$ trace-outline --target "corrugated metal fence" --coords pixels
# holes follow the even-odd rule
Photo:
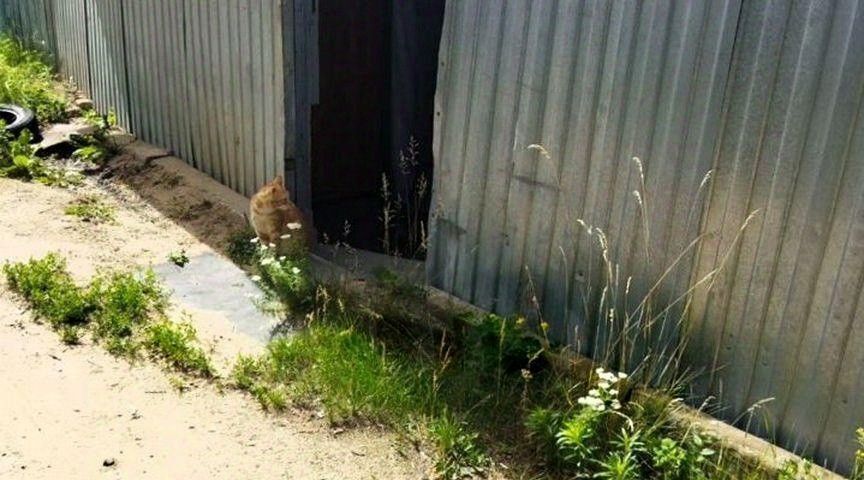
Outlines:
[[[284,71],[291,71],[291,65],[283,65],[283,40],[290,50],[293,36],[282,33],[283,8],[291,8],[290,2],[275,0],[221,0],[217,3],[189,0],[0,0],[0,26],[50,51],[56,58],[59,70],[90,94],[100,111],[115,110],[119,123],[146,141],[168,148],[191,164],[241,193],[250,195],[266,180],[283,171],[283,161],[294,147],[286,145],[285,84]]]
[[[864,303],[859,303],[864,279],[864,124],[861,118],[864,80],[864,4],[856,0],[775,2],[729,0],[708,2],[490,1],[448,2],[441,48],[435,135],[436,174],[428,277],[433,284],[479,305],[505,313],[530,309],[535,296],[555,335],[578,345],[583,353],[598,354],[610,328],[590,310],[604,294],[598,284],[603,275],[600,246],[576,221],[603,228],[622,292],[614,304],[633,307],[681,252],[686,252],[653,293],[663,306],[691,290],[689,366],[715,372],[697,381],[697,394],[715,394],[728,407],[719,414],[733,421],[759,400],[775,398],[758,409],[753,427],[766,416],[770,427],[753,429],[787,447],[841,469],[849,469],[855,426],[864,424]],[[644,163],[645,187],[632,159],[639,155]],[[753,211],[755,215],[741,234],[741,227]],[[545,154],[531,144],[542,144],[550,154]]]

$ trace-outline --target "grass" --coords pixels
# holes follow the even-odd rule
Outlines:
[[[36,315],[46,320],[55,328],[85,324],[97,307],[96,301],[88,291],[76,285],[66,268],[66,263],[64,259],[55,254],[50,254],[41,259],[32,259],[27,262],[3,265],[3,272],[11,289],[19,293],[30,305]]]
[[[6,263],[2,269],[10,290],[20,295],[29,305],[38,318],[44,318],[57,331],[64,343],[71,345],[80,344],[83,334],[89,333],[112,354],[133,360],[139,358],[142,349],[171,369],[204,378],[214,377],[215,372],[205,351],[200,347],[195,329],[188,323],[176,323],[166,319],[167,295],[152,271],[116,271],[104,272],[94,278],[85,286],[77,286],[68,271],[65,260],[57,254],[51,253],[42,258],[16,263]]]
[[[0,76],[3,80],[0,84],[0,103],[9,103],[21,105],[35,112],[40,122],[54,122],[64,120],[67,102],[63,94],[59,92],[54,81],[54,74],[47,57],[43,53],[25,48],[20,42],[4,35],[0,40]]]
[[[596,319],[598,341],[592,347],[598,368],[560,368],[562,358],[571,358],[565,346],[555,346],[546,336],[549,328],[537,303],[526,317],[467,314],[437,322],[428,313],[425,290],[388,271],[376,271],[376,278],[360,295],[341,285],[319,285],[312,296],[308,271],[298,268],[291,282],[280,283],[257,276],[269,301],[283,304],[284,312],[305,328],[290,337],[272,342],[264,356],[239,358],[233,373],[234,384],[254,395],[265,408],[278,411],[290,407],[323,409],[331,421],[342,424],[384,424],[432,449],[438,476],[450,479],[482,476],[492,465],[504,462],[516,477],[642,479],[761,479],[788,478],[743,458],[691,424],[680,422],[688,380],[692,379],[680,361],[686,346],[686,313],[694,288],[665,304],[655,292],[699,240],[694,240],[660,276],[645,282],[652,287],[640,298],[626,303],[632,279],[620,278],[604,231],[578,221],[601,257],[599,276],[585,281],[586,316]],[[276,262],[266,248],[255,255],[252,262],[259,273]],[[786,467],[786,475],[805,475],[809,467],[804,463]],[[696,284],[710,288],[722,265]],[[662,332],[664,328],[681,334],[677,342],[668,342]],[[636,197],[644,219],[646,196],[642,189]],[[288,266],[304,259],[278,260]],[[651,231],[645,225],[643,234],[647,240]]]
[[[198,343],[197,332],[190,323],[176,323],[165,320],[147,326],[144,336],[144,346],[151,354],[165,362],[175,370],[204,377],[210,377],[214,376],[214,370],[206,353],[200,347],[194,346]]]
[[[89,110],[84,113],[84,121],[94,128],[94,132],[87,134],[74,134],[69,138],[76,147],[72,154],[72,158],[96,165],[103,165],[111,158],[118,154],[121,149],[111,138],[110,134],[117,124],[116,114],[112,111],[102,115],[94,110]]]
[[[115,221],[116,213],[114,207],[104,202],[99,196],[93,195],[82,195],[75,199],[66,207],[64,211],[66,215],[75,216],[86,222],[99,223],[107,223]]]

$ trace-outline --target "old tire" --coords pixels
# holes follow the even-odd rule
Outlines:
[[[0,107],[0,118],[5,124],[5,130],[16,137],[24,130],[29,130],[32,135],[32,141],[40,141],[41,137],[35,115],[31,110],[16,105],[2,104]]]

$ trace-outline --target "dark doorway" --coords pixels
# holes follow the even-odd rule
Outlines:
[[[438,52],[444,9],[444,0],[319,0],[317,4],[319,77],[318,104],[312,106],[311,168],[312,204],[316,226],[323,240],[346,242],[356,248],[422,258],[421,240],[428,215],[433,165],[431,148],[434,99]]]

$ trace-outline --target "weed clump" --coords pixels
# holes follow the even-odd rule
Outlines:
[[[249,243],[258,244],[254,260],[255,270],[258,274],[251,278],[257,283],[264,293],[264,297],[259,305],[264,310],[277,315],[281,315],[289,312],[300,313],[307,311],[311,307],[316,285],[312,280],[310,263],[306,249],[288,249],[285,253],[275,245],[267,245],[261,244],[256,237]],[[291,242],[292,246],[297,247],[297,242]]]
[[[86,222],[97,223],[106,223],[114,221],[116,213],[114,207],[106,203],[97,196],[93,195],[83,195],[73,201],[64,209],[64,214],[77,217]]]
[[[463,422],[458,421],[449,416],[445,415],[431,422],[429,433],[435,444],[436,452],[435,470],[441,477],[449,479],[475,478],[484,474],[489,465],[490,461],[487,455],[479,445],[477,433],[472,433]]]
[[[190,260],[184,248],[179,251],[173,252],[169,254],[168,260],[175,265],[181,268],[183,268],[188,264]]]
[[[27,262],[4,264],[3,269],[9,288],[26,300],[37,315],[46,319],[58,332],[63,342],[70,345],[80,344],[82,334],[88,331],[112,354],[135,360],[142,348],[174,370],[207,378],[215,376],[215,372],[204,350],[197,346],[198,339],[196,330],[188,323],[175,323],[166,319],[167,295],[151,270],[141,272],[117,271],[104,273],[92,279],[87,287],[80,287],[75,284],[67,270],[65,260],[56,254],[52,253],[41,259],[32,259]]]
[[[251,265],[259,248],[251,241],[256,238],[256,234],[252,228],[247,226],[243,229],[234,232],[228,239],[226,248],[226,252],[229,258],[235,263],[242,266],[246,266]]]
[[[851,478],[853,480],[864,480],[864,428],[858,428],[856,431],[856,437],[858,448],[856,452],[853,467],[853,472]]]
[[[75,134],[70,137],[71,142],[76,148],[72,154],[72,158],[99,166],[103,165],[111,158],[120,152],[120,148],[109,136],[117,124],[116,114],[111,110],[106,114],[100,114],[93,110],[89,110],[83,114],[85,122],[94,127],[94,132],[86,134]]]
[[[152,355],[163,360],[174,369],[187,373],[205,377],[213,377],[214,370],[205,352],[200,347],[194,346],[198,341],[196,329],[190,323],[177,323],[163,320],[146,327],[144,346]]]
[[[63,120],[66,116],[65,111],[67,103],[63,95],[55,88],[54,75],[48,59],[43,53],[28,49],[20,42],[7,36],[2,36],[0,40],[0,76],[3,80],[0,84],[0,103],[10,103],[17,104],[34,111],[40,120],[44,122],[54,122]]]
[[[35,149],[30,143],[33,135],[27,130],[22,131],[17,138],[13,138],[11,134],[4,129],[4,124],[0,121],[0,177],[16,178],[28,181],[36,181],[46,185],[64,187],[81,184],[81,175],[74,172],[70,172],[64,169],[46,164],[43,160],[35,155]]]
[[[90,283],[90,291],[92,296],[99,299],[99,308],[93,315],[93,332],[96,339],[105,342],[106,349],[113,354],[135,356],[139,345],[133,335],[137,329],[145,325],[152,315],[162,315],[168,299],[157,281],[154,273],[150,269],[140,276],[130,272],[112,272],[98,276]]]
[[[88,291],[77,286],[67,271],[65,260],[57,255],[52,253],[41,259],[32,259],[23,263],[4,264],[3,271],[10,288],[18,293],[29,303],[36,314],[45,319],[56,328],[72,325],[80,325],[86,323],[98,306]]]
[[[233,377],[238,387],[252,392],[265,408],[279,410],[289,401],[301,406],[322,405],[331,421],[340,422],[363,420],[392,425],[400,423],[409,413],[422,411],[420,385],[429,372],[410,367],[402,360],[386,354],[369,336],[355,330],[324,326],[300,332],[290,338],[278,339],[269,344],[266,354],[259,358],[241,357],[234,368]]]

